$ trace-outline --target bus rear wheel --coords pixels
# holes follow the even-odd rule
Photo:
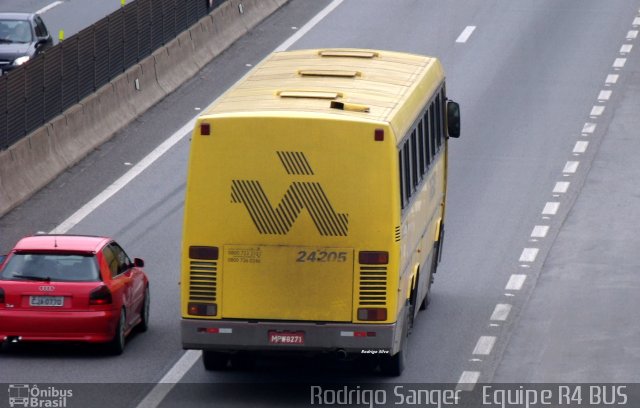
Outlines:
[[[381,373],[386,376],[397,377],[401,375],[406,366],[408,358],[408,344],[409,326],[410,322],[409,317],[414,308],[406,307],[407,312],[403,324],[401,342],[399,351],[395,354],[390,356],[383,356],[380,362]]]
[[[203,350],[202,354],[202,358],[205,370],[210,371],[217,371],[226,370],[228,366],[229,358],[229,354],[222,352]]]

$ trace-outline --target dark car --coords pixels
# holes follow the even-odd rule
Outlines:
[[[41,17],[33,13],[0,13],[0,75],[14,68],[23,64],[53,45],[53,40]]]

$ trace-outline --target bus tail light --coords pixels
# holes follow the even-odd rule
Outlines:
[[[207,136],[211,134],[211,128],[209,123],[201,123],[200,126],[200,134],[203,136]]]
[[[204,260],[217,260],[219,256],[219,248],[212,246],[189,246],[189,258],[193,259]]]
[[[389,255],[387,251],[359,251],[359,263],[362,264],[373,265],[377,265],[388,264],[389,259]]]
[[[190,302],[188,305],[188,314],[196,316],[217,316],[217,304],[210,304]]]
[[[89,299],[89,305],[105,305],[112,304],[112,295],[108,287],[104,285],[102,285],[90,292]]]
[[[357,316],[359,321],[387,321],[387,308],[359,308]]]
[[[374,140],[377,141],[384,141],[384,129],[380,128],[376,128],[374,132]]]

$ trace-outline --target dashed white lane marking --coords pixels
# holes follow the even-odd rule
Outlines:
[[[622,45],[619,52],[622,54],[626,54],[630,53],[633,47],[633,45],[631,44],[624,44],[626,45]]]
[[[576,153],[583,153],[587,150],[589,143],[588,141],[577,141],[574,147],[573,152]]]
[[[553,190],[554,193],[565,193],[567,192],[570,185],[570,182],[556,182],[556,183]]]
[[[456,43],[466,43],[476,28],[476,26],[467,26],[461,33],[456,40]]]
[[[637,38],[638,36],[638,30],[632,30],[628,31],[626,38],[628,40],[633,40]]]
[[[590,116],[594,117],[602,115],[605,109],[605,106],[599,105],[595,105],[594,107],[593,105],[591,112],[590,111]]]
[[[608,101],[610,98],[612,94],[612,91],[610,90],[601,90],[598,96],[598,100],[601,101]]]
[[[472,354],[477,355],[489,355],[492,350],[496,340],[496,336],[481,336],[478,340]]]
[[[527,275],[521,274],[512,274],[509,279],[505,287],[506,290],[520,290],[522,287],[526,279]]]
[[[456,390],[467,391],[473,391],[474,388],[480,376],[480,372],[476,371],[463,371],[458,382],[458,385],[456,386]]]
[[[617,69],[620,69],[624,67],[626,63],[627,58],[616,58],[613,63],[612,66]]]
[[[560,202],[547,202],[544,207],[542,211],[543,216],[544,215],[555,215],[558,211],[560,204]]]
[[[579,161],[567,161],[563,169],[563,173],[574,173],[576,172],[579,165]]]
[[[535,225],[533,229],[530,236],[534,238],[545,238],[549,230],[549,226],[545,225]]]
[[[584,124],[584,125],[581,133],[585,134],[589,134],[594,133],[595,129],[596,129],[597,125],[596,123],[592,123],[588,122]]]
[[[43,14],[57,6],[64,3],[62,2],[64,1],[56,1],[44,7],[37,11],[36,10],[36,14]]]
[[[635,26],[639,26],[640,24],[640,17],[635,17],[637,18],[634,18],[632,25]]]
[[[524,248],[519,259],[519,262],[526,262],[530,263],[534,262],[538,254],[539,250],[538,248]]]
[[[607,76],[605,82],[606,85],[612,85],[616,83],[619,77],[619,75],[617,74],[610,74],[608,75]]]
[[[497,304],[490,318],[490,320],[495,321],[505,321],[508,317],[511,310],[512,306],[511,304]]]

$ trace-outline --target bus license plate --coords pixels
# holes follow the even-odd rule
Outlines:
[[[30,296],[30,303],[29,301],[30,306],[41,306],[58,307],[62,307],[64,304],[64,296]]]
[[[269,331],[269,344],[304,344],[304,332],[300,331],[293,332],[285,331]]]

